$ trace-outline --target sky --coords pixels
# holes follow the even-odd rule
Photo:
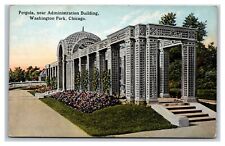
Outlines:
[[[82,30],[83,25],[85,30],[85,31],[93,33],[100,37],[103,40],[110,34],[129,25],[135,25],[140,23],[145,24],[151,23],[158,24],[161,17],[169,12],[176,13],[176,18],[177,26],[181,26],[186,16],[192,13],[201,21],[207,21],[207,26],[206,30],[208,35],[205,39],[204,43],[207,45],[208,43],[213,42],[217,45],[218,17],[218,11],[216,6],[169,6],[137,5],[139,6],[131,5],[122,6],[120,5],[113,5],[115,6],[105,5],[98,6],[92,5],[73,5],[65,6],[37,5],[35,6],[29,5],[10,6],[10,13],[9,52],[9,67],[13,69],[19,66],[25,69],[30,65],[44,68],[45,65],[56,61],[57,50],[57,46],[60,40],[64,39],[71,34]],[[72,12],[70,11],[78,12],[82,11],[87,12],[87,11],[98,12],[98,16],[93,15],[77,16],[75,17],[83,17],[87,20],[82,21],[76,20],[68,21],[68,15],[59,15],[67,17],[67,20],[55,20],[51,21],[39,20],[30,20],[30,15],[21,14],[21,12],[28,12],[30,11],[35,13],[40,12],[55,11]],[[36,15],[35,16],[47,17],[50,15]]]

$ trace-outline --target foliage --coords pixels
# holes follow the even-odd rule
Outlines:
[[[196,98],[211,100],[216,100],[217,94],[216,89],[198,89],[197,92],[196,96],[198,97]]]
[[[50,85],[52,88],[53,89],[57,89],[57,84],[56,77],[53,77],[50,81]]]
[[[167,25],[176,26],[176,13],[171,12],[169,13],[168,13],[162,16],[160,22],[159,20],[159,24]]]
[[[10,68],[9,73],[9,82],[22,82],[20,81],[24,82],[25,80],[25,70],[21,69],[20,67],[16,67],[14,71],[13,72]]]
[[[207,25],[207,21],[203,22],[199,21],[197,17],[194,16],[194,13],[192,13],[188,15],[185,19],[183,23],[183,27],[196,28],[197,30],[197,40],[199,43],[203,41],[205,36],[207,36],[206,25]]]
[[[93,75],[91,80],[90,78],[90,82],[92,86],[93,90],[93,91],[97,91],[99,88],[99,72],[97,68],[95,67],[93,71]]]
[[[82,91],[87,91],[88,89],[88,71],[85,69],[81,71],[81,75],[80,79],[81,87]]]
[[[69,106],[70,106],[81,112],[87,113],[91,113],[97,110],[105,108],[109,106],[113,106],[121,103],[119,101],[117,98],[105,94],[101,94],[94,92],[77,92],[73,90],[69,90],[67,91],[54,93],[49,96],[68,105]]]
[[[81,128],[89,134],[93,136],[103,136],[117,134],[122,134],[141,131],[154,130],[173,128],[177,126],[172,125],[160,115],[153,110],[149,107],[133,105],[118,105],[110,107],[105,108],[94,112],[90,114],[78,112],[78,111],[70,107],[59,101],[53,99],[53,98],[48,97],[43,99],[39,99],[58,112],[63,116]]]
[[[39,69],[36,65],[35,67],[30,66],[25,70],[24,70],[20,67],[16,67],[14,70],[14,72],[11,68],[9,71],[9,82],[19,82],[23,81],[22,82],[26,80],[29,81],[37,81],[40,73],[41,73],[40,67]]]
[[[217,51],[217,47],[214,46],[214,43],[212,43],[207,46],[209,47],[206,47],[202,48],[200,54],[199,52],[199,56],[197,59],[197,77],[196,84],[198,89],[216,89],[216,73],[217,75],[216,69]]]
[[[45,78],[47,79],[45,81],[48,87],[49,86],[51,85],[51,81],[49,76]]]
[[[169,90],[169,93],[172,98],[180,98],[181,96],[181,89],[177,88],[173,88]]]
[[[109,93],[110,85],[110,72],[106,70],[104,71],[103,72],[101,78],[102,83],[103,87],[103,92],[105,93]]]
[[[75,82],[74,83],[75,91],[79,91],[80,89],[80,72],[77,72],[76,76],[75,74]]]
[[[31,66],[30,66],[26,69],[25,76],[26,80],[31,81],[35,81],[33,80],[37,81],[40,73],[41,73],[40,67],[39,69],[36,65],[34,68]]]
[[[175,60],[174,62],[170,63],[169,68],[169,87],[172,88],[177,88],[181,87],[181,75],[182,65],[181,60]]]

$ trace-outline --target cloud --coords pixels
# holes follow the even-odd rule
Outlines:
[[[127,15],[122,16],[119,24],[127,24],[128,22],[132,20],[132,18],[133,18],[141,14],[141,13],[140,9],[139,11],[133,11],[132,13],[128,13]]]

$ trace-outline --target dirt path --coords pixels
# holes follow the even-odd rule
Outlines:
[[[18,90],[13,90],[9,91],[9,97],[8,102],[9,100],[8,119],[8,136],[15,137],[88,137],[90,136],[77,126],[72,123],[68,120],[66,119],[55,111],[39,100],[26,91],[16,89]]]

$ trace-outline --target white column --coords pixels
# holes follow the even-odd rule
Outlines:
[[[196,53],[195,42],[191,41],[184,41],[182,45],[182,99],[186,102],[196,102],[195,92],[195,88],[196,68]]]
[[[135,47],[135,80],[135,103],[137,104],[144,103],[146,102],[145,91],[145,73],[146,66],[145,65],[145,56],[146,46],[145,39],[143,38],[136,38]]]
[[[74,60],[72,58],[71,63],[71,90],[74,90],[74,78],[75,80],[74,73]]]
[[[62,67],[63,76],[62,82],[63,84],[63,90],[66,90],[66,60],[63,60],[63,66],[62,64],[63,68]]]
[[[88,81],[87,90],[90,91],[90,85],[89,80],[90,76],[89,78],[90,72],[90,68],[89,70],[90,65],[89,64],[89,55],[87,53],[87,60],[86,65],[86,69],[88,73]]]
[[[100,70],[100,56],[98,50],[96,53],[96,67],[98,70],[99,72]]]
[[[168,87],[169,81],[169,50],[167,49],[162,49],[164,48],[160,49],[160,97],[169,97],[169,85]]]
[[[134,78],[134,62],[135,64],[134,59],[134,40],[129,39],[125,41],[126,57],[126,96],[127,100],[129,103],[134,102],[134,85],[135,87]]]
[[[159,44],[157,39],[153,38],[147,38],[146,49],[146,100],[147,104],[150,104],[158,102],[158,67],[158,50]]]
[[[111,84],[110,89],[109,93],[110,91],[110,95],[112,95],[112,56],[111,51],[111,47],[110,45],[107,49],[106,55],[107,57],[106,56],[107,60],[107,65],[108,63],[107,67],[108,65],[108,70],[110,74],[110,82]]]
[[[82,66],[81,62],[81,58],[79,58],[79,68],[80,78],[81,76]],[[81,84],[80,85],[80,91],[82,91]]]

